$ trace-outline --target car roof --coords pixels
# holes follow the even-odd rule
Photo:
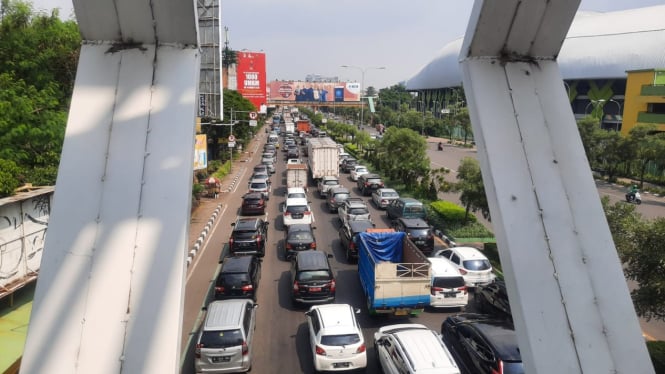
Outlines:
[[[264,183],[268,184],[267,183],[265,179],[261,179],[255,178],[250,180],[250,183]]]
[[[348,225],[350,229],[353,233],[364,232],[368,229],[373,228],[374,228],[374,224],[371,221],[367,220],[353,220],[355,221],[350,221],[349,220]]]
[[[253,260],[254,256],[228,256],[224,259],[220,273],[233,273],[246,272],[250,264]]]
[[[502,360],[509,361],[521,361],[521,356],[513,323],[509,320],[505,319],[489,317],[487,315],[468,313],[462,313],[452,317],[456,322],[462,324],[467,324],[483,335],[496,351]]]
[[[327,261],[327,255],[325,252],[314,250],[305,250],[297,253],[298,266],[300,270],[323,270],[321,269],[331,270]]]
[[[358,327],[355,321],[353,308],[347,304],[325,304],[311,307],[311,310],[318,310],[323,331],[321,335],[335,335],[349,333],[358,333]]]
[[[450,248],[461,257],[464,259],[487,259],[487,258],[481,251],[476,248],[470,247],[452,247],[454,248]]]
[[[456,266],[447,259],[439,257],[432,257],[428,259],[431,264],[432,274],[434,276],[440,276],[444,275],[451,276],[462,276]]]
[[[214,330],[236,329],[240,327],[242,323],[241,320],[245,306],[249,303],[254,303],[250,300],[246,299],[229,299],[227,300],[220,300],[211,302],[207,308],[207,312],[203,330],[207,331]]]
[[[345,187],[334,187],[329,190],[329,193],[333,194],[338,193],[350,193],[349,189]]]
[[[352,206],[366,206],[366,205],[365,201],[360,198],[350,197],[345,202],[347,205]]]
[[[243,195],[243,199],[259,199],[263,198],[263,194],[260,192],[250,192]]]
[[[309,224],[293,224],[288,227],[288,232],[291,233],[297,231],[306,231],[311,232],[313,231],[311,225]]]
[[[303,187],[289,187],[291,188],[287,188],[287,194],[294,193],[305,193],[305,191]]]
[[[362,177],[366,179],[373,178],[380,178],[380,175],[373,173],[367,173],[369,174],[364,174]]]
[[[308,205],[308,202],[306,198],[295,197],[293,198],[287,198],[285,203],[287,206],[298,205]]]
[[[401,217],[397,220],[401,222],[408,228],[430,228],[430,226],[426,221],[421,218],[409,218]]]
[[[239,218],[236,222],[234,229],[235,230],[243,230],[254,229],[259,226],[259,224],[264,221],[263,220],[259,218]]]
[[[391,188],[380,188],[375,191],[381,193],[384,192],[392,192],[397,193],[397,191],[395,189]]]

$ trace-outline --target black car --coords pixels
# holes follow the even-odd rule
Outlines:
[[[284,246],[286,259],[290,259],[298,253],[296,252],[313,249],[315,250],[317,246],[312,226],[309,224],[291,224],[285,232]]]
[[[346,173],[350,173],[353,169],[358,163],[357,159],[350,157],[343,160],[340,166],[340,169]]]
[[[299,158],[300,156],[299,148],[298,147],[294,145],[295,146],[289,146],[287,150],[287,159],[290,158]]]
[[[260,218],[239,218],[236,222],[232,223],[233,230],[229,239],[229,251],[231,255],[240,255],[255,254],[262,258],[265,254],[265,244],[267,240],[268,230],[268,222]]]
[[[498,319],[488,315],[463,313],[446,318],[442,324],[441,331],[445,343],[463,373],[476,374],[521,374],[525,373],[513,324],[510,320]]]
[[[375,227],[375,226],[371,221],[365,220],[358,220],[356,221],[350,221],[346,224],[342,225],[338,231],[341,245],[345,252],[345,257],[349,263],[358,258],[358,249],[355,240],[356,237],[359,233],[364,232]]]
[[[434,237],[432,227],[424,220],[420,218],[399,218],[392,222],[396,231],[405,232],[410,240],[427,256],[431,254],[434,248]]]
[[[495,315],[499,317],[511,319],[512,315],[506,288],[505,281],[501,280],[496,280],[490,284],[478,286],[474,293],[474,300],[478,308],[481,312]]]
[[[241,207],[241,215],[254,215],[256,214],[261,215],[265,214],[266,205],[266,201],[262,193],[258,192],[252,192],[244,195]]]
[[[307,304],[327,303],[334,302],[336,290],[336,281],[329,260],[333,255],[320,251],[312,250],[299,252],[291,259],[291,298],[294,306],[300,303]]]
[[[369,174],[364,174],[358,177],[357,184],[358,189],[362,195],[367,196],[371,195],[375,191],[381,188],[384,188],[384,183],[379,175],[372,173],[367,173]]]
[[[233,256],[227,257],[223,260],[221,269],[216,279],[214,293],[215,300],[234,298],[251,298],[256,301],[258,287],[260,278],[261,268],[261,260],[256,256],[250,255],[248,256]]]

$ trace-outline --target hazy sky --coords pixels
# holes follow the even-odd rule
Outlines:
[[[262,51],[266,53],[266,65],[268,80],[282,79],[303,80],[307,74],[318,74],[328,77],[337,77],[343,81],[360,81],[362,75],[359,69],[340,68],[340,65],[354,65],[365,69],[365,87],[384,88],[410,78],[435,57],[443,46],[464,34],[473,3],[471,0],[222,0],[222,22],[229,30],[229,47],[236,50]],[[582,0],[580,10],[603,12],[648,6],[661,5],[664,0]],[[72,0],[33,0],[34,8],[46,10],[60,7],[63,17],[72,14]],[[385,70],[371,69],[385,65]]]

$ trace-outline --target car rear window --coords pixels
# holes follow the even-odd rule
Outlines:
[[[249,284],[250,282],[248,275],[245,273],[228,273],[226,274],[221,274],[218,280],[218,285],[223,285],[236,286],[240,285]]]
[[[306,205],[291,205],[287,207],[286,211],[290,213],[302,213],[308,210]]]
[[[238,231],[234,231],[233,233],[233,237],[237,239],[252,239],[256,238],[257,234],[257,232],[253,230],[251,231],[244,230],[240,230]]]
[[[357,215],[361,214],[365,214],[369,213],[368,209],[364,208],[350,208],[349,210],[349,214]]]
[[[399,195],[395,192],[383,192],[382,195],[382,197],[396,197]]]
[[[449,289],[461,287],[465,286],[465,282],[462,276],[458,276],[454,277],[435,277],[433,280],[433,287],[444,288]]]
[[[336,180],[328,180],[323,183],[326,185],[337,185],[340,183]]]
[[[414,236],[419,237],[427,236],[429,233],[429,229],[409,229],[408,231],[410,235]]]
[[[203,331],[200,342],[204,348],[224,348],[237,346],[241,345],[243,341],[243,337],[240,329],[235,329],[231,330]]]
[[[405,207],[404,211],[410,213],[419,213],[424,211],[424,207],[420,205],[415,205],[413,206],[409,206]]]
[[[312,241],[313,237],[311,233],[306,231],[298,231],[294,232],[290,232],[288,235],[288,240],[293,240]]]
[[[251,183],[250,188],[255,189],[265,189],[267,188],[267,184],[264,182],[253,182],[255,183]]]
[[[479,260],[469,260],[463,261],[463,265],[465,269],[478,271],[487,270],[491,269],[491,263],[487,260],[477,259]]]
[[[324,280],[328,280],[332,279],[332,274],[327,270],[316,270],[312,271],[303,271],[298,274],[297,281],[305,281]]]
[[[306,197],[305,193],[297,192],[299,193],[292,193],[288,194],[287,198],[306,198]]]
[[[381,183],[381,179],[379,178],[368,178],[367,181],[369,183]]]
[[[349,198],[351,196],[347,193],[337,193],[339,194],[335,194],[334,197],[337,200],[345,200]]]
[[[360,338],[358,334],[346,334],[342,335],[323,335],[321,338],[321,344],[328,346],[343,346],[355,344],[360,342]]]

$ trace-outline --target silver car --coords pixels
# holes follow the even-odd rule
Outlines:
[[[386,209],[386,208],[390,202],[399,198],[399,194],[393,189],[389,188],[381,188],[374,191],[371,196],[372,200],[376,207],[382,209]]]
[[[265,199],[269,200],[271,189],[270,182],[266,179],[252,179],[249,184],[249,192],[258,192],[262,193]]]

